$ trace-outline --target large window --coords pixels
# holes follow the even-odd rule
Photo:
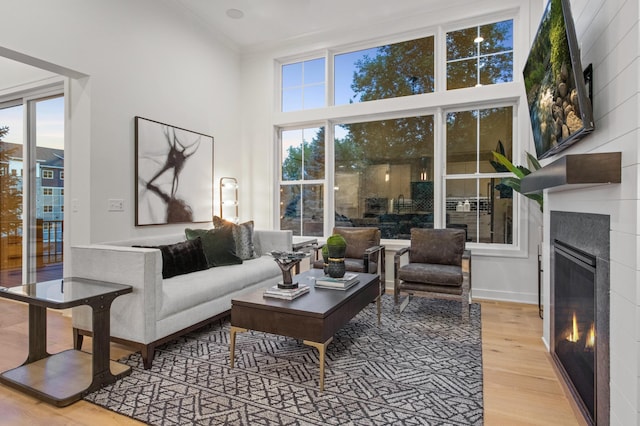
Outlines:
[[[335,55],[334,62],[334,93],[336,105],[353,103],[433,92],[435,80],[434,75],[434,36],[399,43]]]
[[[336,226],[374,226],[380,228],[383,238],[398,239],[408,239],[411,226],[433,227],[433,194],[434,120],[432,115],[341,125],[335,127],[335,188]]]
[[[449,112],[446,117],[446,189],[446,227],[460,227],[467,230],[467,240],[474,242],[512,244],[513,207],[511,190],[500,183],[501,179],[492,163],[493,159],[492,151],[497,150],[498,144],[502,144],[508,157],[511,157],[512,145],[513,107],[496,108]]]
[[[292,230],[294,235],[323,236],[324,210],[323,202],[324,198],[325,152],[325,131],[323,127],[318,128],[309,128],[281,131],[282,151],[280,197],[280,229]]]
[[[39,92],[27,97],[0,99],[0,162],[2,169],[10,172],[0,177],[0,274],[3,286],[13,286],[32,281],[61,278],[63,267],[63,201],[62,183],[55,179],[54,170],[64,171],[64,97],[58,93],[46,91],[47,95]],[[24,120],[33,124],[24,131]],[[29,207],[29,211],[22,211],[25,205]],[[55,195],[59,189],[61,195]]]
[[[501,185],[501,178],[511,175],[493,163],[492,153],[501,144],[509,159],[515,150],[516,107],[521,101],[521,89],[509,84],[510,98],[503,91],[475,87],[514,82],[513,19],[461,29],[433,31],[411,40],[351,50],[341,49],[329,50],[322,60],[315,58],[282,65],[281,85],[282,109],[278,117],[281,147],[279,193],[281,229],[292,229],[295,235],[325,236],[333,226],[378,227],[384,239],[409,239],[411,227],[465,229],[468,242],[484,244],[513,244],[517,239],[514,228],[516,214],[511,190]],[[472,96],[461,96],[451,90],[462,88],[476,90]],[[327,74],[307,78],[310,69],[326,69]],[[325,108],[320,112],[303,112],[308,104]],[[309,89],[322,86],[322,95]],[[325,81],[332,85],[325,97]],[[310,117],[307,126],[301,117]],[[441,97],[437,91],[449,91]]]

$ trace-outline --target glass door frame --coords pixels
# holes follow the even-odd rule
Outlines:
[[[36,129],[37,125],[36,108],[38,102],[53,98],[62,97],[66,100],[64,83],[62,81],[44,87],[21,91],[12,94],[0,95],[0,106],[7,108],[23,105],[23,150],[22,155],[23,159],[22,166],[23,170],[22,177],[23,181],[22,202],[22,283],[36,282],[37,278],[37,210],[36,206],[37,190],[37,150]],[[66,104],[63,112],[65,128],[67,124],[66,115],[67,108]],[[67,144],[65,136],[65,149]],[[63,188],[67,185],[65,181]]]

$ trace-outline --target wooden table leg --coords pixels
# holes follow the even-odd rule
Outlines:
[[[237,332],[246,332],[247,330],[248,329],[232,326],[230,328],[230,368],[234,368],[235,345],[236,335]]]
[[[30,304],[28,308],[29,328],[29,335],[28,339],[29,347],[28,356],[24,364],[29,364],[49,356],[51,355],[47,352],[47,309],[44,307],[32,305]]]
[[[310,346],[315,347],[319,352],[320,357],[319,361],[320,375],[320,391],[324,391],[324,379],[325,357],[326,348],[332,341],[334,337],[330,337],[326,342],[322,343],[304,340],[303,343]]]

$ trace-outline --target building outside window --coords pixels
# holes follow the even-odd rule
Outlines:
[[[519,94],[515,94],[512,101],[493,100],[490,90],[477,108],[469,108],[464,98],[458,107],[453,102],[440,106],[432,100],[439,90],[468,89],[513,81],[513,19],[460,29],[455,29],[400,42],[349,51],[327,51],[327,64],[333,64],[333,88],[328,100],[323,95],[316,105],[346,105],[339,114],[332,112],[322,126],[298,124],[280,127],[281,158],[280,201],[280,228],[294,230],[294,235],[321,236],[333,226],[372,226],[380,228],[384,239],[409,239],[412,227],[459,228],[466,230],[468,242],[494,244],[514,244],[514,206],[512,193],[500,184],[500,180],[511,173],[495,170],[491,155],[501,142],[509,159],[514,148],[514,110]],[[419,111],[412,102],[407,110],[389,110],[376,106],[374,114],[349,114],[348,105],[422,95],[429,106]],[[284,112],[302,110],[307,99],[288,109],[284,107],[289,78],[287,66],[295,68],[298,82],[304,81],[304,66],[310,61],[303,60],[282,66],[281,89]],[[439,44],[446,53],[441,63],[435,61]],[[439,83],[437,69],[445,70]]]
[[[54,177],[54,172],[51,170],[43,170],[42,173],[42,179],[53,179]]]

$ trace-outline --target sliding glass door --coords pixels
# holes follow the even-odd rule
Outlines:
[[[0,103],[0,286],[14,286],[26,282],[43,281],[62,277],[63,253],[64,199],[64,97],[60,94],[25,97]]]

